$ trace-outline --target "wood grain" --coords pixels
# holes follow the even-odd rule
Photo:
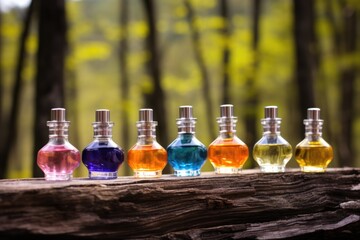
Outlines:
[[[178,178],[168,175],[158,179],[135,179],[131,177],[120,177],[115,180],[106,181],[82,179],[76,179],[66,182],[48,182],[41,179],[0,180],[0,239],[10,239],[24,237],[32,239],[132,239],[146,238],[155,239],[282,239],[286,238],[303,239],[327,239],[332,238],[355,239],[360,237],[360,169],[330,169],[327,173],[307,174],[292,169],[285,173],[271,174],[260,173],[256,170],[244,170],[242,174],[234,176],[218,175],[206,173],[199,177],[187,178]]]

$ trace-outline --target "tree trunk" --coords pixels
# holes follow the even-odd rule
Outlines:
[[[9,118],[7,122],[7,127],[3,129],[4,134],[5,138],[1,145],[0,168],[0,178],[5,178],[7,167],[7,165],[11,151],[16,142],[18,129],[18,118],[20,106],[21,95],[23,83],[23,79],[22,75],[24,67],[26,55],[26,41],[28,37],[30,29],[31,23],[31,19],[33,14],[34,8],[34,1],[31,1],[26,13],[23,23],[23,29],[20,38],[19,45],[19,49],[17,57],[17,62],[15,70],[15,79],[13,88],[12,93],[12,101],[10,109],[10,113]]]
[[[72,181],[60,182],[45,181],[41,179],[15,180],[0,180],[0,219],[4,219],[0,225],[0,239],[16,239],[20,238],[41,239],[159,239],[276,239],[360,239],[360,169],[329,169],[327,173],[309,174],[293,170],[284,173],[272,174],[261,173],[257,170],[244,170],[241,175],[216,175],[211,172],[195,178],[180,178],[167,176],[157,179],[137,179],[129,177],[121,177],[116,180],[107,181],[82,179],[76,179]]]
[[[315,8],[315,1],[311,0],[293,0],[294,26],[295,54],[296,57],[295,78],[297,83],[299,107],[302,116],[299,119],[305,118],[307,114],[307,108],[313,107],[315,106],[314,89],[314,84],[317,67],[316,41],[315,36]],[[303,129],[299,127],[299,134],[303,135]]]
[[[354,166],[356,160],[353,146],[355,107],[354,101],[355,95],[355,83],[357,71],[355,56],[357,45],[358,26],[357,25],[357,10],[349,5],[345,5],[342,12],[343,16],[343,35],[342,53],[345,58],[351,58],[353,59],[350,64],[344,66],[341,71],[340,82],[341,97],[340,108],[341,133],[339,140],[339,146],[340,162],[342,166]]]
[[[201,52],[201,47],[200,34],[195,24],[195,14],[192,6],[189,0],[185,0],[185,6],[187,10],[187,17],[189,22],[192,41],[194,54],[196,63],[198,64],[202,80],[203,92],[204,99],[205,103],[206,113],[206,118],[208,125],[209,138],[214,140],[217,136],[217,134],[214,122],[213,104],[212,103],[211,94],[210,79],[208,74],[203,56]]]
[[[34,153],[33,176],[41,176],[43,175],[36,163],[36,158],[38,150],[46,144],[48,140],[48,128],[46,123],[49,119],[51,108],[58,107],[64,107],[64,65],[66,45],[66,33],[67,27],[66,23],[65,4],[65,0],[54,0],[50,1],[46,0],[40,0],[38,6],[39,6],[38,33],[39,44],[37,56],[37,68],[35,93],[35,111],[34,134],[34,145],[35,143]]]
[[[224,23],[224,26],[222,30],[222,36],[224,40],[223,49],[223,62],[222,72],[223,80],[222,99],[222,103],[225,104],[231,103],[230,78],[229,74],[230,56],[230,23],[231,18],[229,17],[228,6],[228,0],[221,0],[220,3],[220,14],[223,19]]]
[[[146,39],[147,48],[150,52],[150,56],[148,62],[148,70],[152,78],[153,88],[150,93],[146,93],[144,101],[146,107],[153,108],[154,112],[154,117],[158,124],[157,129],[158,141],[162,146],[166,146],[169,142],[168,138],[167,123],[166,119],[165,94],[162,88],[161,83],[160,59],[158,51],[158,41],[156,25],[156,1],[150,0],[143,0],[143,4],[148,25],[149,29],[149,33]]]
[[[122,147],[124,150],[126,156],[127,154],[126,150],[130,149],[129,141],[130,137],[129,129],[130,125],[129,122],[130,108],[129,104],[130,100],[129,96],[130,86],[129,88],[128,68],[126,59],[128,51],[128,17],[129,19],[128,13],[129,9],[128,5],[128,0],[122,0],[120,6],[121,15],[120,16],[120,26],[122,34],[119,46],[119,51],[120,73],[120,80],[121,104],[120,102],[121,108],[121,116],[122,121],[121,130]],[[124,168],[125,175],[130,175],[130,170],[127,164]]]
[[[257,78],[257,74],[259,62],[259,52],[258,45],[260,36],[259,27],[262,0],[253,0],[252,3],[252,34],[253,38],[252,43],[253,58],[252,69],[252,75],[250,75],[246,82],[247,93],[245,102],[247,104],[243,107],[246,109],[245,114],[246,137],[245,138],[249,148],[250,152],[252,152],[252,149],[257,140],[257,134],[256,136],[257,128],[258,123],[259,125],[259,120],[257,114],[257,109],[259,102],[259,92],[256,86]],[[246,167],[252,167],[255,161],[247,161]]]

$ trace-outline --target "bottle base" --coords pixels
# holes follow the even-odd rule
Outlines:
[[[313,172],[317,173],[316,172],[318,173],[325,172],[326,168],[322,167],[310,166],[302,166],[301,169],[302,172]]]
[[[162,176],[162,170],[158,170],[156,171],[134,171],[134,176],[137,178],[157,178]]]
[[[241,168],[224,167],[216,167],[215,169],[215,173],[218,174],[237,174],[241,172]]]
[[[102,180],[103,178],[103,180],[112,179],[116,179],[117,177],[117,171],[113,172],[103,172],[93,171],[89,171],[89,178],[92,179]]]
[[[185,177],[200,176],[200,170],[174,170],[174,175],[178,177]]]
[[[52,173],[49,173],[45,174],[45,180],[48,181],[67,181],[71,180],[72,176],[72,174],[62,174]]]
[[[285,172],[285,168],[284,166],[272,165],[268,165],[266,166],[260,166],[260,168],[261,172],[268,173],[274,173],[281,172]]]

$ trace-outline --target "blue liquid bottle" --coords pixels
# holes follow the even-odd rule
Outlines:
[[[177,120],[178,130],[178,137],[169,145],[167,149],[168,155],[168,160],[169,164],[173,167],[175,176],[199,176],[201,168],[205,162],[207,157],[207,150],[204,144],[201,143],[195,136],[195,130],[196,118],[193,118],[192,106],[180,106],[179,111],[180,116]]]
[[[89,170],[89,179],[113,179],[117,178],[117,173],[119,166],[123,163],[124,159],[124,153],[122,149],[112,140],[112,128],[114,123],[110,121],[110,111],[106,109],[100,109],[96,111],[95,122],[93,123],[94,133],[94,141],[89,144],[82,152],[82,160],[84,164]]]

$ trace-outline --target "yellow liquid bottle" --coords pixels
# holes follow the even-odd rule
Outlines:
[[[212,142],[209,147],[208,152],[208,157],[215,170],[215,173],[220,174],[236,174],[241,170],[249,155],[249,151],[247,145],[243,142],[235,135],[236,131],[236,126],[237,118],[233,116],[233,105],[227,104],[220,106],[221,117],[218,118],[218,121],[220,129],[220,133],[219,137]]]
[[[139,121],[137,122],[138,134],[138,138],[137,142],[128,152],[128,157],[127,162],[134,172],[134,177],[145,178],[158,177],[162,176],[162,171],[165,167],[167,163],[167,152],[156,140],[155,128],[158,122],[153,121],[153,113],[152,109],[140,109],[139,114]]]
[[[292,156],[292,148],[290,144],[280,135],[280,130],[281,118],[277,117],[278,108],[275,106],[266,106],[265,109],[265,118],[261,120],[264,129],[263,133],[263,137],[254,145],[253,152],[253,156],[254,160],[258,163],[262,172],[284,172],[286,164],[288,163]]]
[[[320,119],[320,108],[308,108],[308,119],[304,119],[305,131],[306,138],[296,146],[295,153],[295,158],[303,172],[325,172],[326,168],[333,158],[333,149],[322,137],[322,130],[323,120]]]

